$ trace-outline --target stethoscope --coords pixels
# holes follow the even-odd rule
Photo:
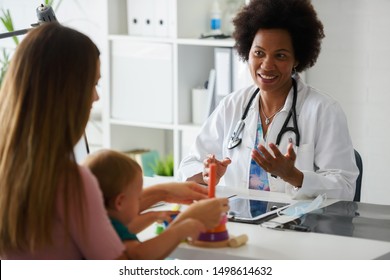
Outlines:
[[[286,132],[291,131],[295,134],[296,140],[296,146],[299,146],[300,142],[300,135],[297,122],[296,106],[297,94],[297,84],[296,80],[292,77],[293,91],[293,102],[285,121],[280,131],[277,136],[276,143],[277,147],[279,145],[282,137]],[[240,121],[237,124],[229,141],[228,145],[228,149],[232,149],[240,145],[242,141],[242,137],[240,137],[245,126],[245,122],[244,122],[253,101],[259,91],[259,88],[257,88],[251,97],[245,109]],[[291,118],[292,116],[293,122],[293,127],[289,127],[287,126]]]

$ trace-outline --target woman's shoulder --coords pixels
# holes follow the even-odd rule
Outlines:
[[[78,169],[82,178],[88,180],[96,180],[95,176],[93,174],[89,169],[89,168],[86,167],[81,165],[78,165]]]
[[[83,185],[86,190],[86,191],[95,190],[99,190],[99,187],[98,182],[96,178],[88,168],[84,166],[78,165],[78,169],[80,174]]]

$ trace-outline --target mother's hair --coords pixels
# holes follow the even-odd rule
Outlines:
[[[17,48],[12,58],[0,91],[0,218],[0,254],[12,249],[33,251],[50,243],[52,239],[53,218],[59,198],[64,206],[65,214],[65,231],[69,224],[69,219],[74,219],[79,225],[83,225],[83,187],[73,150],[76,143],[82,136],[88,121],[93,99],[93,90],[97,77],[99,52],[95,44],[84,34],[56,23],[45,23],[29,32]],[[80,213],[75,217],[69,217],[70,201],[72,201],[72,210]],[[64,183],[60,189],[60,182]]]

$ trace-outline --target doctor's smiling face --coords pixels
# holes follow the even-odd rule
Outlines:
[[[297,65],[297,61],[295,59],[294,51],[290,34],[285,29],[259,29],[255,36],[249,53],[248,62],[252,78],[259,88],[264,92],[270,93],[287,94],[292,85],[291,78],[293,67]]]

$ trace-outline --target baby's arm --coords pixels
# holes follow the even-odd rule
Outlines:
[[[144,242],[133,241],[125,241],[126,253],[129,259],[139,259],[143,260],[150,259],[163,259],[167,257],[181,242],[187,238],[197,239],[200,233],[206,229],[202,223],[197,220],[189,218],[174,224],[170,226],[163,232],[159,235],[155,237]]]
[[[178,211],[151,211],[146,213],[140,214],[132,219],[130,223],[129,223],[127,227],[131,233],[138,233],[140,232],[155,222],[160,222],[167,221],[169,224],[172,220],[172,215],[176,215],[180,212]]]

